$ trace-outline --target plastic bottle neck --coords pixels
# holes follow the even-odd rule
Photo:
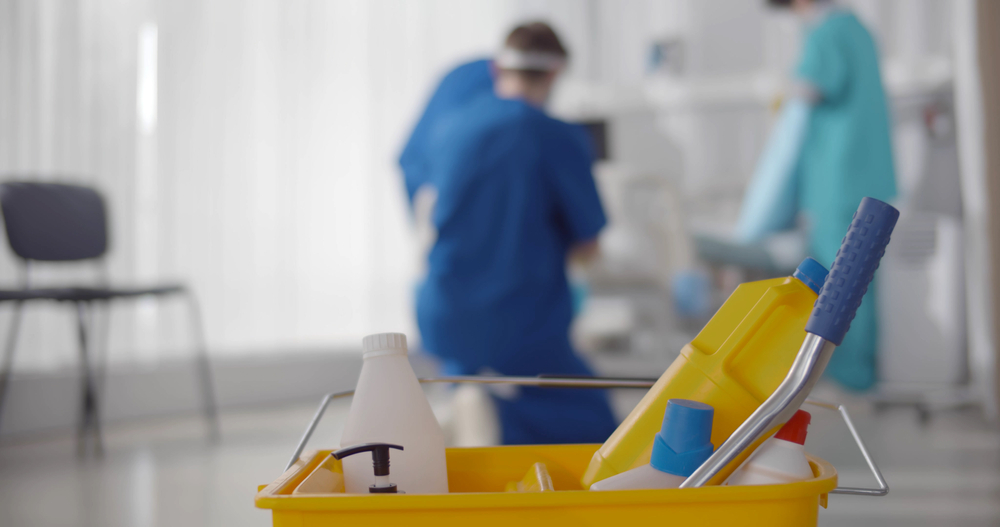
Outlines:
[[[381,357],[397,356],[404,357],[407,355],[407,352],[403,350],[395,350],[390,349],[386,350],[382,350],[368,351],[363,353],[363,360],[366,361],[370,359]]]
[[[800,451],[805,452],[805,448],[804,445],[791,441],[789,441],[775,437],[771,439],[775,445],[781,448],[791,449]]]

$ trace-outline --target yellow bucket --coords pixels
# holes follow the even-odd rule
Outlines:
[[[447,459],[450,494],[432,495],[292,494],[296,487],[321,465],[334,472],[340,472],[339,462],[329,457],[330,450],[313,451],[304,455],[273,483],[260,487],[255,499],[256,507],[272,510],[274,527],[351,526],[397,525],[402,526],[465,527],[558,526],[565,525],[598,526],[654,524],[687,525],[728,525],[780,527],[817,525],[819,505],[826,506],[827,494],[837,486],[837,473],[833,466],[819,458],[809,456],[815,478],[791,484],[759,486],[710,486],[686,489],[609,491],[595,492],[583,490],[579,481],[600,444],[581,445],[538,445],[447,449]],[[521,480],[529,469],[537,462],[546,464],[555,492],[505,492],[508,483]]]

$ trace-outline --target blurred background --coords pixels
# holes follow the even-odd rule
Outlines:
[[[586,271],[587,297],[572,329],[573,341],[600,375],[658,377],[740,282],[789,274],[806,253],[803,235],[793,231],[747,247],[726,241],[800,55],[802,24],[756,0],[491,0],[485,1],[133,0],[0,0],[0,181],[62,182],[93,186],[105,197],[109,218],[109,252],[94,264],[33,264],[30,284],[38,287],[101,280],[104,272],[121,284],[181,281],[198,298],[222,429],[218,443],[204,441],[194,329],[183,301],[147,297],[94,310],[87,320],[92,348],[106,359],[97,400],[106,437],[103,458],[77,458],[73,443],[80,410],[79,336],[72,309],[57,303],[26,303],[15,335],[13,303],[0,303],[0,340],[15,338],[17,349],[0,417],[0,523],[7,525],[70,525],[269,524],[269,514],[251,508],[256,486],[277,477],[321,394],[352,387],[360,367],[360,338],[379,331],[404,331],[419,350],[413,292],[423,267],[419,236],[409,213],[397,157],[440,76],[462,61],[493,55],[514,24],[543,19],[555,27],[572,55],[550,104],[553,116],[588,124],[602,155],[593,170],[609,218],[599,262]],[[1000,520],[1000,436],[997,432],[996,341],[997,219],[992,200],[1000,198],[999,48],[983,28],[996,30],[1000,12],[986,0],[845,0],[877,40],[890,114],[901,220],[879,273],[879,383],[863,395],[821,385],[822,396],[850,404],[894,491],[888,498],[835,497],[821,515],[821,525],[996,525]],[[862,461],[831,413],[811,434],[808,449],[842,467],[842,484],[869,484]],[[455,445],[490,441],[489,429],[456,423],[454,391],[428,392]],[[11,250],[0,251],[0,288],[21,288],[22,264]],[[336,445],[345,404],[322,424],[313,445]],[[621,419],[642,394],[613,393],[614,410]],[[416,352],[417,374],[435,374],[435,360]],[[35,495],[58,495],[67,505],[51,511]]]

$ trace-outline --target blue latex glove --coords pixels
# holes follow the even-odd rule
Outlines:
[[[589,284],[581,280],[575,280],[571,278],[569,282],[570,288],[572,308],[572,312],[574,319],[581,312],[590,294],[590,289]]]
[[[803,98],[793,98],[786,103],[757,166],[745,196],[735,234],[736,241],[744,243],[752,243],[760,241],[770,234],[791,228],[798,210],[797,204],[795,171],[807,132],[811,107]]]

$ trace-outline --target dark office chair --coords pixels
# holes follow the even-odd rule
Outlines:
[[[95,306],[119,299],[152,296],[182,295],[186,299],[198,355],[198,367],[205,413],[213,440],[218,436],[218,423],[204,333],[198,303],[192,292],[179,283],[140,288],[84,287],[31,288],[29,275],[32,262],[94,261],[103,264],[102,258],[108,249],[106,209],[101,195],[93,189],[76,185],[24,182],[0,183],[0,202],[10,248],[23,262],[22,289],[0,291],[0,302],[14,302],[14,312],[0,368],[0,412],[8,384],[24,303],[29,301],[46,300],[70,303],[75,309],[83,393],[80,419],[77,430],[78,452],[84,454],[88,430],[92,430],[95,450],[99,454],[102,449],[97,391],[99,384],[91,364],[93,352],[88,334],[87,311]],[[97,370],[103,372],[103,362]]]

